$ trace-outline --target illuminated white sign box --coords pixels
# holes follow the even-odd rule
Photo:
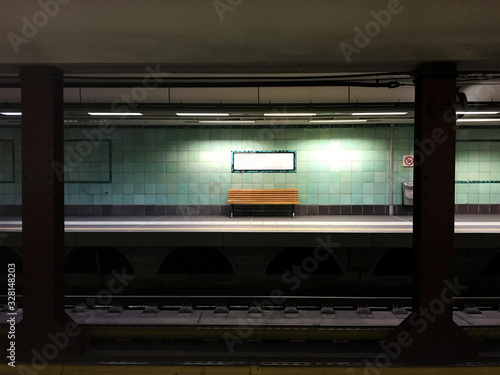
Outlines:
[[[232,151],[232,172],[296,172],[296,151],[278,150],[280,151]]]

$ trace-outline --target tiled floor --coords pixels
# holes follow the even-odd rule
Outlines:
[[[354,232],[367,233],[373,232],[382,233],[410,233],[412,229],[412,216],[371,216],[363,215],[359,216],[351,215],[347,216],[315,215],[314,216],[280,217],[238,217],[232,218],[221,216],[140,216],[127,217],[123,216],[103,217],[88,216],[82,217],[67,217],[65,222],[66,232],[154,232],[165,231],[184,232],[202,231],[213,232]],[[455,232],[478,233],[500,233],[500,215],[455,215]],[[0,218],[0,232],[21,231],[21,219],[17,218]]]

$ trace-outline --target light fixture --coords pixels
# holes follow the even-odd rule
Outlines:
[[[177,116],[187,116],[194,117],[205,116],[214,117],[229,116],[229,113],[176,113]]]
[[[399,116],[405,115],[409,112],[361,112],[357,113],[352,113],[352,116]]]
[[[94,116],[140,116],[144,115],[142,113],[134,112],[88,112],[89,115]]]
[[[199,123],[211,123],[215,124],[219,123],[228,124],[238,124],[251,123],[255,123],[255,120],[200,120]]]
[[[459,115],[495,115],[500,113],[499,111],[457,111],[456,114]]]
[[[476,118],[472,119],[458,119],[455,121],[460,122],[500,122],[500,118]]]
[[[276,117],[280,116],[283,117],[306,116],[304,117],[316,116],[316,113],[264,113],[264,116],[271,116]]]
[[[21,116],[22,114],[22,112],[0,112],[2,115],[9,116]]]
[[[356,123],[367,122],[367,120],[365,119],[361,119],[351,120],[347,119],[343,120],[337,119],[334,119],[330,120],[310,120],[309,123]]]

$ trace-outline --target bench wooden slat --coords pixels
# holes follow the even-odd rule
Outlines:
[[[229,189],[227,204],[235,205],[292,205],[292,216],[294,216],[293,209],[293,205],[299,204],[298,197],[298,189]]]

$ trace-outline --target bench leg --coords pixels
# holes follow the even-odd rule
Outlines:
[[[295,217],[294,206],[293,204],[292,207],[292,217]]]
[[[230,217],[233,218],[234,216],[234,206],[235,205],[231,204],[231,210]]]

